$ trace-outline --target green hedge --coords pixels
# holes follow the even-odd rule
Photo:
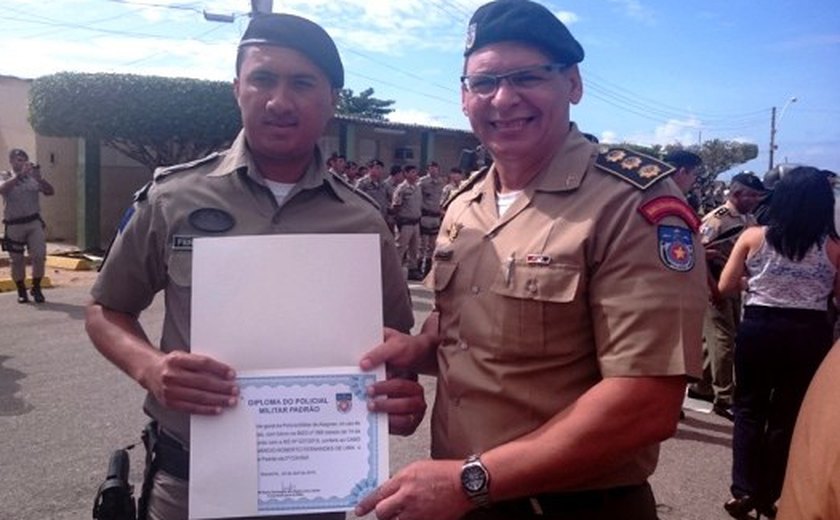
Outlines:
[[[30,93],[30,121],[36,132],[44,136],[94,138],[103,140],[116,139],[157,142],[173,138],[212,143],[232,140],[242,125],[230,82],[134,75],[130,74],[80,73],[63,72],[34,79]]]

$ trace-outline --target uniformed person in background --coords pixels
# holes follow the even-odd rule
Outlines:
[[[664,157],[664,161],[674,167],[676,171],[670,176],[685,196],[687,201],[692,208],[697,212],[700,208],[700,199],[694,191],[697,183],[698,176],[703,164],[702,158],[695,153],[688,150],[680,149],[671,152]]]
[[[364,368],[387,361],[397,366],[422,367],[437,373],[438,382],[432,422],[432,460],[413,462],[361,502],[356,515],[374,510],[378,519],[615,519],[650,520],[657,518],[655,499],[647,480],[655,468],[659,443],[675,433],[688,376],[699,376],[702,318],[707,302],[704,261],[696,229],[700,222],[669,176],[673,167],[627,149],[600,147],[588,141],[570,120],[570,106],[581,101],[583,86],[578,63],[585,57],[581,46],[549,9],[528,0],[502,0],[481,6],[469,20],[461,104],[476,135],[494,158],[493,166],[473,174],[447,206],[427,283],[435,292],[435,309],[417,337],[390,332],[385,343],[367,354],[361,364]]]
[[[420,178],[419,183],[422,195],[422,202],[420,226],[420,260],[419,271],[424,277],[431,268],[432,256],[436,237],[440,228],[442,212],[441,207],[442,191],[448,180],[442,176],[437,162],[431,162],[428,167],[426,175]]]
[[[422,274],[419,269],[420,225],[422,210],[422,194],[418,180],[418,168],[413,165],[404,165],[403,170],[405,179],[396,187],[392,199],[391,207],[396,225],[396,245],[398,255],[407,271],[407,276],[409,280],[417,281],[422,279]]]
[[[381,215],[387,221],[391,198],[391,194],[383,179],[384,169],[384,164],[378,159],[369,161],[366,175],[360,178],[356,184],[356,189],[365,193],[378,204]]]
[[[445,212],[445,206],[450,197],[460,186],[464,179],[464,172],[458,167],[452,167],[448,175],[448,183],[443,187],[441,195],[441,210]]]
[[[234,89],[244,126],[230,149],[194,162],[156,171],[152,184],[139,193],[113,243],[110,253],[92,290],[93,302],[87,307],[86,326],[95,348],[148,391],[145,410],[157,423],[156,471],[148,507],[148,518],[155,520],[187,519],[189,414],[215,415],[236,404],[238,392],[231,367],[212,358],[190,353],[191,245],[192,237],[297,233],[374,233],[380,235],[384,324],[402,331],[409,331],[413,321],[407,290],[391,236],[373,203],[324,169],[317,143],[333,114],[345,74],[334,42],[320,26],[298,16],[273,14],[253,17],[239,44]],[[388,412],[392,433],[412,433],[425,409],[422,386],[412,380],[390,379],[373,386],[373,393],[390,397],[372,404],[375,410]],[[161,289],[165,292],[166,308],[160,348],[150,343],[137,318]],[[345,514],[328,514],[318,518],[343,519]],[[283,287],[265,287],[265,291],[282,291]],[[235,274],[239,276],[259,276],[259,272]],[[295,345],[280,345],[276,348],[300,348]]]
[[[10,151],[9,158],[11,170],[0,172],[0,194],[4,201],[4,211],[3,215],[4,235],[2,240],[3,250],[9,253],[12,279],[16,285],[18,296],[18,303],[25,303],[29,301],[25,284],[25,268],[26,264],[24,253],[27,252],[32,263],[32,284],[31,293],[36,303],[43,303],[45,299],[40,285],[45,274],[46,246],[45,224],[40,214],[40,195],[50,196],[54,195],[54,187],[41,175],[40,166],[29,161],[28,155],[24,150],[16,148]]]
[[[765,189],[760,179],[752,172],[742,172],[732,177],[726,202],[704,216],[701,228],[701,239],[706,252],[709,274],[714,282],[709,305],[704,321],[704,375],[701,381],[691,386],[689,390],[690,397],[712,401],[714,413],[729,420],[733,420],[732,407],[735,387],[733,358],[737,326],[740,321],[741,305],[740,294],[721,296],[715,288],[723,268],[740,233],[747,227],[757,224],[753,212],[764,195]]]

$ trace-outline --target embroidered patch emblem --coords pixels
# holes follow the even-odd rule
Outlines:
[[[675,216],[681,219],[690,227],[692,231],[696,232],[700,226],[701,222],[699,218],[689,205],[680,198],[673,196],[661,196],[648,201],[638,208],[639,213],[651,224],[657,224],[666,217],[671,216]]]
[[[118,233],[122,233],[125,228],[130,221],[135,211],[134,205],[130,205],[125,211],[122,216],[118,226]]]
[[[681,272],[686,272],[691,270],[695,264],[694,248],[691,231],[685,228],[674,226],[662,225],[658,227],[659,249],[659,255],[664,265],[670,269]]]
[[[346,413],[350,412],[352,408],[352,393],[335,393],[336,403],[336,407],[339,412]]]
[[[192,251],[193,236],[178,235],[174,235],[172,241],[172,249],[182,251]]]
[[[221,233],[229,230],[235,225],[235,219],[231,214],[223,210],[215,208],[201,208],[191,212],[188,219],[192,226],[201,231],[213,233]]]

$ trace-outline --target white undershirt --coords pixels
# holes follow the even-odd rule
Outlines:
[[[274,196],[278,204],[278,205],[282,205],[283,202],[295,185],[295,183],[283,183],[263,178],[264,181]]]
[[[522,193],[522,190],[518,190],[516,191],[512,191],[505,193],[501,193],[497,192],[496,195],[497,208],[499,216],[503,216],[513,203],[518,196]]]

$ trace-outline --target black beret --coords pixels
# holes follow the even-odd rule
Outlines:
[[[701,165],[703,161],[700,156],[687,150],[679,149],[671,152],[666,155],[663,160],[667,163],[676,168],[693,168]]]
[[[239,49],[252,45],[270,45],[290,48],[303,54],[325,73],[334,88],[342,88],[344,84],[344,71],[340,56],[333,40],[323,28],[314,22],[298,16],[287,14],[260,14],[254,16],[248,26],[239,44]]]
[[[767,190],[759,177],[750,172],[743,172],[733,176],[731,182],[733,183],[737,183],[757,191],[763,192]]]
[[[559,19],[544,6],[528,0],[497,0],[479,7],[470,19],[464,55],[466,57],[479,48],[497,42],[513,41],[531,45],[545,53],[556,62],[569,65],[581,62],[584,57],[583,48]]]

